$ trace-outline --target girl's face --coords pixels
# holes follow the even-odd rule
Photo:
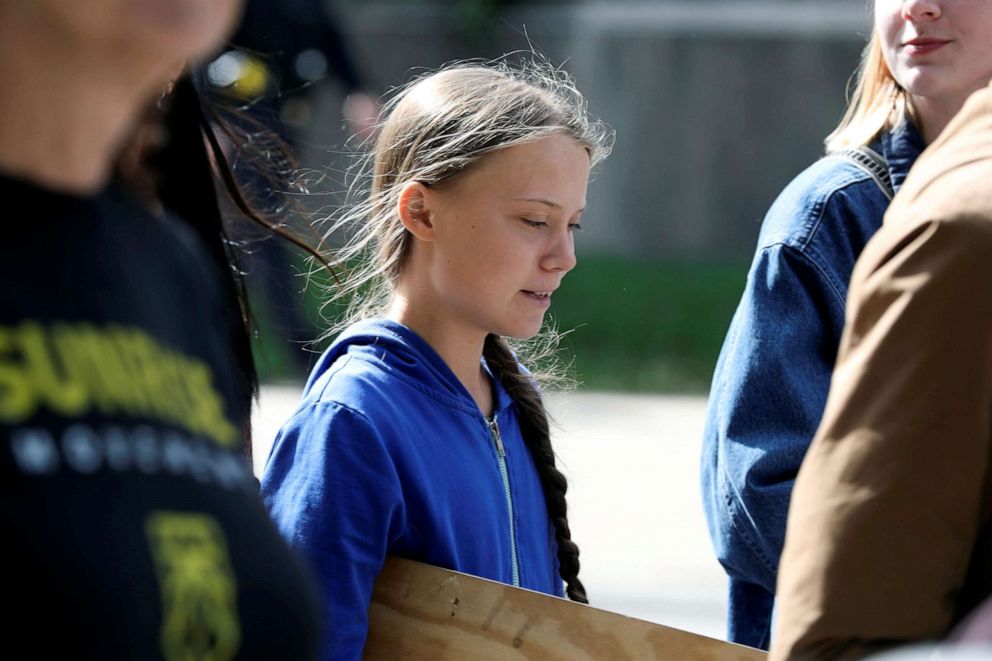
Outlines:
[[[992,74],[992,0],[875,0],[875,26],[880,39],[885,60],[896,81],[914,97],[930,98],[939,101],[941,97],[962,101],[974,91],[989,84]]]
[[[512,146],[486,156],[448,184],[427,190],[426,202],[434,229],[434,240],[430,243],[429,294],[435,318],[454,330],[466,332],[466,340],[490,333],[519,338],[530,337],[539,331],[553,294],[567,272],[576,265],[574,237],[585,202],[590,163],[586,150],[573,138],[557,134],[528,143]]]

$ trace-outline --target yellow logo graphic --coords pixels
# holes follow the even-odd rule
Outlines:
[[[151,514],[146,521],[146,533],[151,547],[162,594],[162,621],[160,639],[163,656],[168,661],[225,661],[232,658],[239,648],[241,635],[236,600],[236,582],[222,529],[212,517],[199,514],[159,511]]]
[[[48,327],[29,320],[15,326],[0,326],[0,422],[16,425],[27,420],[42,406],[65,417],[78,417],[93,409],[108,415],[127,414],[152,418],[179,425],[196,435],[203,435],[229,448],[237,443],[240,431],[225,418],[222,398],[214,387],[212,372],[204,362],[164,347],[141,329],[118,326],[99,327],[84,323],[73,324],[61,323]]]

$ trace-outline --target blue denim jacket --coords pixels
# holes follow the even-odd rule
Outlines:
[[[767,650],[779,559],[783,545],[788,505],[797,471],[822,417],[844,321],[847,288],[857,256],[881,224],[889,201],[869,175],[842,156],[827,156],[807,168],[784,189],[766,214],[745,288],[724,342],[712,382],[703,442],[701,473],[704,508],[716,554],[729,576],[728,639]],[[885,157],[896,191],[925,144],[915,127],[908,120],[871,146]]]

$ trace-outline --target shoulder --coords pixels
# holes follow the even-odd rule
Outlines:
[[[949,217],[958,214],[970,215],[975,213],[988,215],[992,206],[992,187],[988,184],[992,170],[992,85],[974,94],[934,143],[919,158],[894,203],[890,215],[911,218]]]
[[[305,392],[301,406],[332,413],[341,409],[347,409],[355,415],[360,415],[381,431],[409,429],[412,420],[432,416],[436,419],[446,418],[464,409],[465,404],[441,391],[433,373],[427,369],[404,369],[397,356],[374,344],[348,346],[343,352],[322,358]],[[330,364],[323,364],[326,358]]]
[[[970,162],[956,164],[936,176],[918,191],[916,195],[913,216],[925,215],[960,227],[960,231],[985,236],[992,228],[992,143],[992,127],[990,127],[989,151],[980,158]]]
[[[945,163],[933,158],[924,163],[926,169],[909,178],[906,185],[894,202],[886,219],[886,225],[901,226],[937,221],[961,225],[961,230],[984,234],[992,225],[992,160],[992,126],[989,127],[988,149],[965,160],[958,158],[959,153],[954,153]],[[939,156],[945,152],[938,152],[933,155]]]
[[[928,242],[933,242],[938,237],[953,237],[945,249],[957,252],[979,252],[988,254],[992,233],[992,146],[992,87],[973,96],[961,112],[919,160],[887,213],[876,251],[886,252],[898,249],[910,243],[912,237],[928,237]],[[940,233],[932,232],[939,227]]]
[[[960,187],[954,186],[953,197],[935,194],[930,200],[924,195],[915,207],[904,207],[886,218],[886,223],[866,249],[864,257],[859,263],[855,275],[861,287],[873,286],[889,294],[895,286],[894,278],[919,275],[924,277],[905,286],[915,289],[934,288],[949,289],[954,283],[966,289],[967,296],[975,305],[984,304],[992,296],[992,227],[992,193],[975,189],[984,187],[992,176],[991,166],[980,179],[965,180]]]
[[[992,170],[986,170],[983,178],[966,181],[964,188],[930,199],[922,196],[919,205],[898,209],[899,213],[887,217],[885,224],[866,249],[854,272],[851,289],[851,306],[860,313],[850,321],[852,338],[860,338],[891,306],[900,312],[890,316],[890,324],[902,317],[914,320],[903,324],[900,336],[904,342],[907,335],[919,336],[921,344],[941,345],[936,329],[958,328],[960,333],[977,332],[987,339],[991,337],[986,330],[992,322],[992,217],[992,195],[973,188],[984,187],[992,174]],[[964,342],[959,338],[943,344],[960,348]]]
[[[314,411],[324,411],[327,416],[344,409],[367,419],[374,419],[391,410],[397,399],[407,399],[403,394],[405,388],[403,382],[390,375],[383,365],[359,347],[350,347],[347,352],[336,357],[330,365],[311,383],[300,408],[309,408]]]
[[[759,249],[782,244],[804,251],[819,233],[857,231],[861,233],[872,233],[880,224],[888,201],[869,174],[848,159],[835,155],[827,155],[811,165],[792,180],[775,200],[764,219],[758,245]]]
[[[305,439],[318,439],[322,442],[329,437],[339,437],[351,444],[356,443],[364,443],[370,437],[378,437],[378,425],[363,412],[345,402],[329,399],[309,399],[305,398],[282,427],[278,436]]]

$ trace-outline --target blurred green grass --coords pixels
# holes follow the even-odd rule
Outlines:
[[[562,359],[570,362],[582,389],[665,393],[705,393],[729,322],[744,285],[748,265],[737,263],[682,263],[639,261],[603,256],[584,256],[554,297],[551,312],[560,331],[568,331],[562,342]],[[255,349],[261,381],[305,380],[305,370],[290,359],[290,348],[274,328],[263,304],[255,304],[253,308],[260,327]],[[316,321],[320,295],[317,287],[310,287],[305,296],[309,318]]]
[[[560,330],[574,329],[562,341],[574,358],[573,366],[581,386],[589,389],[676,393],[706,393],[727,326],[744,287],[747,265],[720,263],[673,263],[639,262],[607,257],[592,258],[584,257],[555,295],[552,310]]]

